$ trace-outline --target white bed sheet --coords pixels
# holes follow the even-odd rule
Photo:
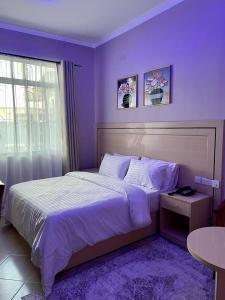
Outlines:
[[[70,258],[73,253],[78,251],[88,245],[93,245],[102,240],[107,239],[115,235],[126,233],[132,230],[146,226],[151,222],[149,211],[149,203],[147,195],[143,190],[132,185],[125,183],[121,180],[110,178],[97,174],[82,172],[70,172],[66,176],[32,181],[15,185],[11,188],[8,201],[5,208],[5,216],[28,242],[32,248],[32,261],[36,266],[40,267],[42,278],[42,285],[46,297],[50,294],[54,280],[54,276],[66,267]]]

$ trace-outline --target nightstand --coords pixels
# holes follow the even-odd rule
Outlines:
[[[5,185],[4,183],[0,181],[0,218],[1,216],[1,208],[3,195],[4,191]]]
[[[160,193],[160,235],[174,242],[183,247],[187,247],[187,237],[190,232],[198,228],[208,226],[210,223],[210,196],[196,193],[191,196],[183,196],[176,194],[171,196],[166,193]]]

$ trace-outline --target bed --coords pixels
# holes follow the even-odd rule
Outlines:
[[[92,246],[102,241],[109,239],[114,236],[122,235],[148,226],[152,223],[150,211],[155,212],[158,210],[159,194],[156,190],[148,190],[126,183],[122,180],[101,175],[85,172],[71,172],[61,177],[31,181],[18,184],[13,186],[10,190],[5,215],[8,221],[16,228],[19,233],[29,244],[32,248],[31,259],[34,265],[40,268],[42,280],[42,285],[46,296],[50,294],[55,275],[66,268],[73,254],[88,246]]]
[[[81,172],[71,172],[62,177],[34,181],[16,185],[11,188],[7,205],[7,218],[30,245],[32,249],[32,262],[41,269],[43,288],[46,296],[50,294],[55,274],[135,241],[156,233],[158,228],[159,190],[142,188],[115,178],[113,179],[103,175]],[[221,189],[216,190],[209,187],[194,184],[193,179],[195,173],[210,178],[222,179],[222,171],[221,166],[222,158],[221,139],[223,135],[223,121],[218,121],[210,122],[182,122],[135,124],[115,124],[99,125],[97,132],[97,158],[99,163],[103,153],[114,152],[144,156],[153,156],[160,159],[177,162],[181,167],[179,179],[179,184],[189,184],[206,194],[210,195],[214,201],[213,205],[218,204],[221,198]]]

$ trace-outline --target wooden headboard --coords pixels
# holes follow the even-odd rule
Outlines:
[[[223,120],[216,121],[193,121],[171,122],[135,123],[119,123],[97,124],[97,160],[99,165],[102,154],[115,152],[123,154],[145,156],[163,160],[177,162],[180,166],[179,185],[190,185],[195,188],[200,192],[210,195],[214,201],[214,209],[221,203],[222,191],[221,185],[223,178],[223,150],[224,122]],[[205,185],[194,183],[194,176],[199,176],[211,179],[216,179],[220,181],[220,188],[216,189]]]

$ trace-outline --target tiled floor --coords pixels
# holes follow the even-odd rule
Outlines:
[[[0,224],[0,300],[20,300],[24,296],[28,294],[33,293],[42,295],[42,290],[40,282],[40,274],[38,269],[33,266],[30,260],[30,248],[27,243],[23,240],[12,226],[8,226]]]

